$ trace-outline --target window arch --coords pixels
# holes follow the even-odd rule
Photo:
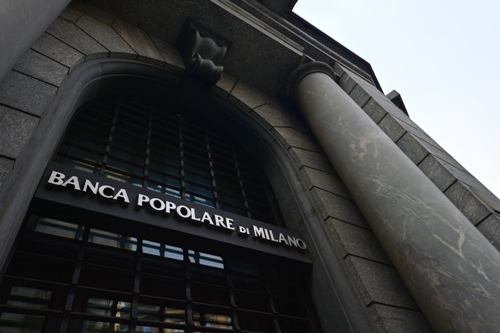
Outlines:
[[[80,216],[55,213],[34,204],[17,239],[17,246],[0,287],[0,327],[10,327],[21,332],[29,326],[33,332],[164,332],[240,332],[244,333],[293,332],[318,332],[304,285],[303,267],[277,263],[270,265],[232,253],[224,255],[202,251],[186,239],[181,246],[165,231],[158,230],[154,235],[141,229],[122,231],[120,224],[105,224],[99,227]],[[67,130],[54,160],[59,163],[119,181],[275,224],[277,219],[269,189],[258,167],[245,152],[211,121],[175,106],[135,99],[117,98],[93,101],[79,110]]]

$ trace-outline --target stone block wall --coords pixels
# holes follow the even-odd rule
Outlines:
[[[47,107],[56,94],[63,80],[71,68],[84,61],[108,57],[132,59],[160,66],[167,66],[171,69],[179,71],[183,69],[182,59],[174,47],[115,17],[107,12],[91,7],[79,2],[73,2],[54,22],[41,37],[13,68],[0,83],[0,186],[14,166],[17,158],[27,140],[36,128]]]

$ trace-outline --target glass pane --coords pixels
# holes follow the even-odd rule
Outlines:
[[[110,299],[96,298],[88,298],[88,300],[86,312],[92,314],[106,316],[110,316],[117,317],[126,318],[130,317],[130,310],[131,312],[130,302],[123,301]]]
[[[110,158],[107,165],[106,169],[108,174],[113,175],[113,174],[126,175],[130,178],[130,177],[135,178],[142,178],[144,173],[142,168],[129,164],[114,158]],[[125,179],[125,177],[121,179]]]
[[[166,252],[165,253],[165,257],[168,258],[178,260],[183,260],[183,250],[182,248],[173,246],[165,245]]]
[[[91,229],[89,236],[89,242],[106,246],[124,249],[133,251],[137,251],[137,239],[134,237],[129,237],[122,235],[114,233],[96,229]]]
[[[56,236],[73,239],[80,240],[82,239],[83,232],[83,228],[76,224],[57,220],[48,218],[42,217],[37,222],[35,229],[38,232]]]
[[[186,321],[185,316],[186,316],[186,312],[184,308],[179,308],[160,305],[154,305],[139,303],[138,306],[138,319],[146,321],[158,321],[178,325],[185,325]]]
[[[180,197],[180,191],[181,185],[179,177],[157,173],[152,170],[150,170],[148,177],[148,183],[147,188],[157,192],[175,196],[176,197]]]
[[[48,308],[52,295],[52,291],[34,288],[23,287],[19,286],[13,286],[10,292],[7,302],[8,305],[13,305],[21,307],[32,308]]]
[[[162,244],[156,242],[145,240],[143,240],[142,247],[142,252],[148,254],[156,256],[162,256],[164,249],[162,248]]]
[[[159,321],[160,311],[160,306],[154,305],[149,305],[139,304],[138,307],[138,318],[141,320],[155,321]]]
[[[220,287],[212,285],[207,285],[200,283],[193,282],[191,288],[191,293],[192,297],[195,302],[199,302],[207,304],[231,306],[230,300],[229,289],[224,287]]]
[[[128,325],[124,324],[108,322],[88,321],[84,321],[82,333],[99,333],[122,332],[129,332],[129,330]]]
[[[275,332],[273,325],[272,316],[269,314],[265,314],[252,312],[242,311],[238,311],[238,321],[242,329],[255,332]],[[282,332],[287,332],[286,330]]]
[[[119,170],[110,168],[106,168],[105,174],[106,178],[112,179],[116,181],[127,183],[140,187],[142,187],[142,179],[137,176],[128,174],[127,173],[123,173],[123,170]]]
[[[72,167],[75,169],[90,173],[94,173],[97,169],[98,163],[89,162],[74,160],[69,159],[69,157],[63,161],[62,164],[67,166]]]
[[[269,295],[262,293],[251,292],[247,292],[239,290],[235,290],[235,301],[236,305],[240,308],[251,310],[255,310],[267,312],[271,311]]]
[[[201,197],[194,194],[188,193],[185,194],[185,199],[202,205],[214,208],[215,206],[212,200],[210,199]]]
[[[234,273],[239,273],[243,275],[248,275],[253,276],[257,278],[260,278],[261,274],[261,268],[257,265],[241,261],[229,260],[227,260],[230,270]]]
[[[222,202],[219,203],[219,208],[225,211],[233,213],[239,215],[244,216],[248,216],[246,208],[240,207],[242,208],[233,207],[235,206],[228,205]]]
[[[132,147],[126,147],[119,149],[115,145],[108,156],[114,160],[124,162],[127,164],[138,166],[138,170],[142,170],[142,166],[144,163],[145,156],[145,152],[141,152],[127,150]],[[144,151],[147,149],[144,146]]]
[[[313,333],[313,332],[307,320],[306,319],[284,318],[280,318],[279,323],[282,332],[299,333]]]
[[[130,292],[134,286],[134,273],[126,271],[116,272],[115,270],[119,263],[112,261],[112,257],[108,258],[103,258],[102,262],[108,262],[116,267],[111,267],[88,265],[84,264],[81,271],[79,283],[84,286],[114,291]],[[128,263],[126,264],[132,267],[133,263]]]
[[[142,249],[143,253],[150,254],[150,255],[162,257],[177,260],[183,260],[183,249],[179,247],[172,246],[148,240],[143,240]]]
[[[0,314],[0,331],[3,333],[41,333],[44,325],[45,318],[40,316],[20,314],[10,313],[4,312]]]
[[[306,317],[306,313],[303,302],[299,300],[295,299],[279,297],[274,297],[274,304],[277,312],[281,314],[299,317]]]
[[[223,312],[219,313],[214,313],[210,310],[209,312],[202,311],[198,311],[194,310],[193,313],[193,317],[195,326],[209,327],[214,328],[231,329],[233,328],[232,324],[232,320],[228,309],[226,313]]]
[[[141,325],[137,326],[135,332],[138,333],[177,333],[182,332],[182,333],[186,332],[185,330],[177,329],[165,328],[149,326],[139,326]]]
[[[150,296],[167,298],[171,300],[175,300],[179,302],[183,302],[186,298],[186,286],[184,281],[179,279],[165,278],[157,276],[151,276],[147,274],[143,274],[141,278],[141,294]]]
[[[69,147],[65,153],[68,159],[69,158],[78,159],[87,163],[88,164],[93,165],[97,165],[102,159],[102,152],[95,153],[87,150],[88,149],[81,149],[80,147],[76,147],[72,146],[74,147]]]
[[[219,256],[212,255],[207,253],[191,250],[189,250],[188,253],[190,262],[202,265],[218,268],[224,268],[223,259]]]

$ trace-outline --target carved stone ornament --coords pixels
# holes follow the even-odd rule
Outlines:
[[[186,24],[180,37],[178,43],[188,75],[195,77],[205,82],[210,85],[215,85],[222,76],[223,69],[222,62],[230,44],[230,42],[222,37],[193,21],[189,20]]]

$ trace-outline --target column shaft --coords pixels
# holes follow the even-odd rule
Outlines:
[[[468,220],[411,161],[392,141],[334,81],[325,71],[310,71],[300,78],[295,87],[295,100],[315,135],[407,286],[436,332],[500,332],[500,254]]]

